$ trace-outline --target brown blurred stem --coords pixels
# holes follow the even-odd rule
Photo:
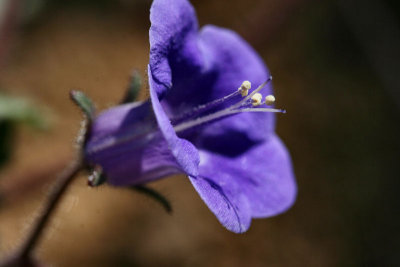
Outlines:
[[[31,253],[34,248],[42,235],[42,233],[48,223],[49,219],[55,210],[61,198],[68,187],[82,168],[83,168],[83,163],[81,159],[73,161],[60,176],[58,180],[50,192],[48,199],[41,214],[37,220],[32,230],[29,234],[18,255],[18,259],[29,259]]]
[[[37,190],[45,184],[50,182],[50,179],[54,181],[54,177],[60,173],[60,170],[64,169],[67,164],[71,161],[70,157],[65,157],[57,160],[53,162],[47,162],[45,168],[37,162],[35,162],[35,167],[31,165],[16,171],[18,172],[10,177],[6,174],[0,175],[0,179],[8,180],[6,182],[1,184],[0,191],[0,206],[5,205],[9,206],[18,204],[18,200]],[[30,169],[29,175],[25,172],[20,171],[26,169]]]

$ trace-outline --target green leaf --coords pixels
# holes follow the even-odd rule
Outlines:
[[[132,72],[130,82],[126,93],[121,103],[127,103],[134,102],[137,98],[139,94],[142,84],[141,77],[138,71],[136,71],[136,70]]]
[[[150,188],[143,185],[132,186],[131,188],[141,193],[145,194],[150,197],[157,201],[164,207],[167,212],[168,213],[172,213],[172,207],[167,199],[161,194],[155,190]]]
[[[25,99],[8,96],[4,95],[5,94],[0,93],[0,121],[7,121],[20,122],[25,123],[37,128],[45,128],[48,126],[46,121],[43,117],[40,112],[32,103]]]
[[[82,92],[77,90],[73,90],[70,92],[70,96],[72,100],[81,110],[86,116],[90,123],[93,121],[95,114],[95,109],[92,100],[88,97]]]
[[[41,112],[32,103],[25,99],[14,97],[8,96],[0,92],[0,169],[10,159],[12,152],[12,148],[14,136],[15,129],[18,123],[22,123],[27,124],[35,128],[42,129],[46,129],[48,126],[48,121],[43,117]]]

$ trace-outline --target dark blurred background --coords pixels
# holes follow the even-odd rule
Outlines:
[[[288,114],[279,116],[277,130],[291,151],[299,188],[297,203],[287,213],[270,219],[254,220],[249,231],[242,235],[233,234],[224,229],[202,202],[184,176],[173,177],[156,182],[151,185],[166,195],[172,203],[175,212],[170,216],[153,200],[128,190],[108,187],[87,188],[85,176],[80,177],[69,190],[52,220],[37,251],[37,258],[53,266],[400,266],[400,210],[397,192],[400,188],[399,162],[400,142],[400,72],[400,7],[396,0],[340,1],[276,0],[193,0],[201,25],[214,24],[238,31],[264,58],[273,76],[278,106],[287,109]],[[69,100],[68,93],[71,89],[83,90],[95,100],[99,109],[104,109],[118,102],[125,91],[131,71],[136,67],[144,77],[148,58],[149,0],[104,0],[100,1],[58,0],[26,1],[0,0],[0,95],[3,99],[0,115],[1,159],[6,162],[0,172],[0,258],[13,252],[29,229],[56,175],[74,154],[74,140],[82,116]],[[4,107],[13,101],[20,103],[8,107],[8,114]],[[147,94],[145,85],[140,95],[144,99]],[[46,127],[37,127],[38,121],[45,122]]]

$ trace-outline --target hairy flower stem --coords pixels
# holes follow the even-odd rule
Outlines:
[[[68,187],[72,182],[84,165],[82,159],[80,158],[73,161],[61,174],[56,183],[52,189],[49,194],[48,199],[40,215],[31,231],[28,236],[24,244],[22,245],[18,255],[17,255],[19,259],[29,259],[31,253],[40,239],[45,228],[49,221],[49,219],[55,210],[58,204],[64,193]]]

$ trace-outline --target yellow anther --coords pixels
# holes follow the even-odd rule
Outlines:
[[[258,106],[262,104],[262,95],[259,93],[254,94],[251,98],[253,107],[254,106]]]
[[[275,97],[272,95],[267,95],[265,98],[265,103],[266,105],[270,105],[274,104],[275,100]]]
[[[247,81],[247,80],[242,83],[242,85],[238,88],[238,92],[239,90],[243,98],[244,97],[248,95],[249,88],[250,89],[251,89],[251,85],[250,81]]]

